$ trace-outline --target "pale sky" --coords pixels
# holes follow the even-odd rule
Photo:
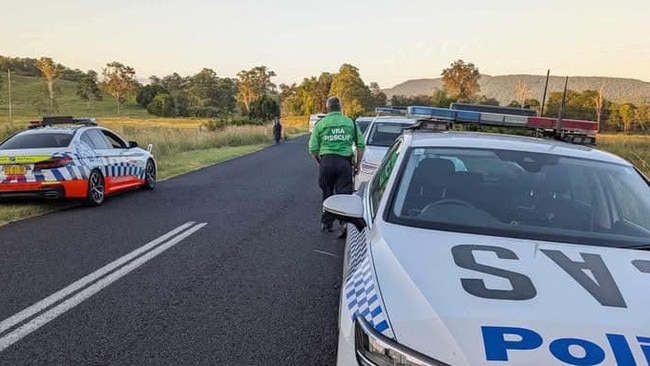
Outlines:
[[[234,77],[238,71],[263,64],[276,72],[275,83],[299,82],[305,77],[318,75],[323,71],[336,72],[342,63],[350,63],[358,67],[365,82],[377,81],[383,89],[409,79],[437,77],[453,60],[460,58],[474,63],[483,74],[545,74],[549,68],[553,75],[626,77],[650,81],[650,0],[470,0],[458,1],[418,0],[333,0],[316,2],[305,0],[108,0],[26,0],[5,2],[0,10],[0,55],[16,57],[33,57],[48,56],[71,68],[100,70],[107,62],[118,61],[135,68],[139,78],[144,79],[153,74],[162,76],[176,72],[182,75],[192,75],[204,67],[214,69],[220,77]]]

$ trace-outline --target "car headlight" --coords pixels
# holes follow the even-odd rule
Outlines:
[[[365,173],[372,175],[377,168],[377,165],[371,164],[366,162],[362,162],[361,165],[361,170]]]
[[[355,323],[355,341],[356,357],[359,365],[366,366],[451,366],[447,364],[430,358],[415,351],[405,347],[384,336],[373,328],[363,317],[357,315]]]

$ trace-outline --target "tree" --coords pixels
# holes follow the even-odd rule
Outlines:
[[[173,98],[169,94],[161,93],[156,95],[153,99],[147,106],[147,111],[152,114],[157,116],[164,117],[170,117],[174,116],[175,107]]]
[[[148,85],[139,87],[137,93],[136,98],[136,102],[143,107],[147,108],[147,107],[154,99],[158,94],[170,94],[162,85],[158,84],[150,84]]]
[[[441,75],[445,89],[449,91],[454,98],[461,102],[466,102],[470,100],[473,95],[480,91],[478,80],[480,76],[478,68],[477,69],[473,63],[466,63],[460,59],[451,63],[450,67],[443,70]]]
[[[635,113],[635,119],[642,130],[645,131],[647,130],[647,126],[650,122],[650,106],[646,103],[644,103],[636,108]]]
[[[596,112],[596,121],[600,124],[602,117],[603,108],[605,104],[604,90],[606,85],[604,84],[603,83],[598,91],[598,93],[594,98],[594,100]]]
[[[381,89],[378,83],[372,81],[369,88],[371,93],[369,105],[367,107],[368,110],[373,110],[377,107],[385,107],[387,103],[387,97],[385,93]]]
[[[239,88],[237,96],[237,99],[243,107],[245,112],[248,113],[252,101],[259,99],[262,95],[274,91],[276,86],[271,81],[272,77],[276,76],[276,73],[265,66],[257,66],[248,71],[244,70],[240,71],[237,75],[239,78]]]
[[[515,88],[515,100],[519,105],[522,109],[525,104],[526,104],[526,99],[527,101],[530,97],[531,92],[526,83],[524,80],[519,80],[516,85]]]
[[[431,105],[435,107],[444,108],[449,108],[452,103],[456,102],[456,99],[449,96],[449,93],[445,89],[435,88],[432,98]]]
[[[339,97],[342,104],[343,113],[354,119],[364,113],[371,99],[371,91],[364,83],[360,76],[358,68],[349,64],[343,64],[340,68],[338,73],[333,78],[330,93],[330,95]]]
[[[623,130],[627,133],[631,131],[635,116],[635,111],[636,107],[630,103],[626,103],[619,106],[618,111],[623,126]]]
[[[54,110],[55,99],[54,80],[58,78],[63,70],[62,66],[58,64],[55,64],[52,58],[46,57],[42,57],[34,63],[35,65],[42,74],[46,81],[49,98],[49,109],[48,114],[52,114]]]
[[[323,72],[318,78],[314,87],[314,98],[316,105],[316,112],[326,112],[326,102],[330,92],[333,79],[334,75],[330,73]]]
[[[270,96],[265,94],[259,98],[250,103],[250,108],[249,117],[253,119],[268,121],[279,116],[280,114],[280,106],[276,100]]]
[[[93,70],[89,70],[88,72],[82,75],[79,83],[77,89],[77,95],[81,100],[86,101],[88,109],[90,108],[90,104],[92,100],[98,101],[102,100],[102,95],[101,91],[98,86],[97,81],[97,73]]]
[[[116,100],[117,114],[120,115],[122,105],[127,101],[128,97],[133,96],[137,90],[139,85],[135,77],[135,71],[132,67],[124,65],[118,62],[112,62],[107,64],[107,67],[102,70],[103,80],[100,84],[101,89],[112,96]]]
[[[298,87],[295,82],[290,85],[284,84],[280,84],[280,97],[281,115],[303,115],[302,106],[299,99],[298,100],[297,91]]]
[[[476,103],[479,104],[484,105],[488,105],[499,106],[500,104],[498,100],[494,98],[490,98],[484,95],[482,95],[477,99]]]
[[[431,96],[427,95],[408,96],[402,95],[393,95],[390,100],[390,105],[394,107],[420,106],[433,106],[433,99]]]

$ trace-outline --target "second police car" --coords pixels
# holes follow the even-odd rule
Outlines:
[[[156,187],[157,166],[150,145],[147,150],[139,148],[135,141],[126,142],[116,133],[106,128],[98,126],[94,119],[78,119],[65,117],[46,117],[41,121],[35,121],[31,123],[28,130],[18,132],[0,143],[0,198],[29,197],[60,198],[74,198],[83,199],[90,205],[97,206],[102,204],[107,195],[138,187],[151,191]]]
[[[372,178],[356,195],[334,195],[324,202],[325,209],[350,223],[345,254],[339,318],[338,365],[608,365],[631,366],[650,365],[650,182],[629,162],[590,147],[547,139],[463,132],[430,132],[448,123],[435,119],[408,130],[393,144]],[[561,131],[564,139],[594,142],[591,137],[578,127],[572,131]],[[551,122],[531,119],[532,126]],[[584,121],[577,121],[573,126],[585,127]]]

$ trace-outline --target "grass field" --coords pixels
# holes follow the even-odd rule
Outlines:
[[[81,101],[76,94],[78,83],[64,80],[55,80],[56,97],[58,108],[57,115],[72,115],[78,117],[91,117],[116,116],[116,101],[109,95],[104,93],[101,101],[95,101],[88,103]],[[47,99],[46,88],[42,78],[23,76],[12,74],[12,106],[13,122],[20,123],[38,118],[39,114],[35,105],[37,101]],[[8,96],[8,85],[6,73],[0,73],[0,77],[2,80],[0,92],[0,123],[9,121]],[[147,117],[149,113],[135,102],[129,102],[124,106],[123,115],[134,117]]]

